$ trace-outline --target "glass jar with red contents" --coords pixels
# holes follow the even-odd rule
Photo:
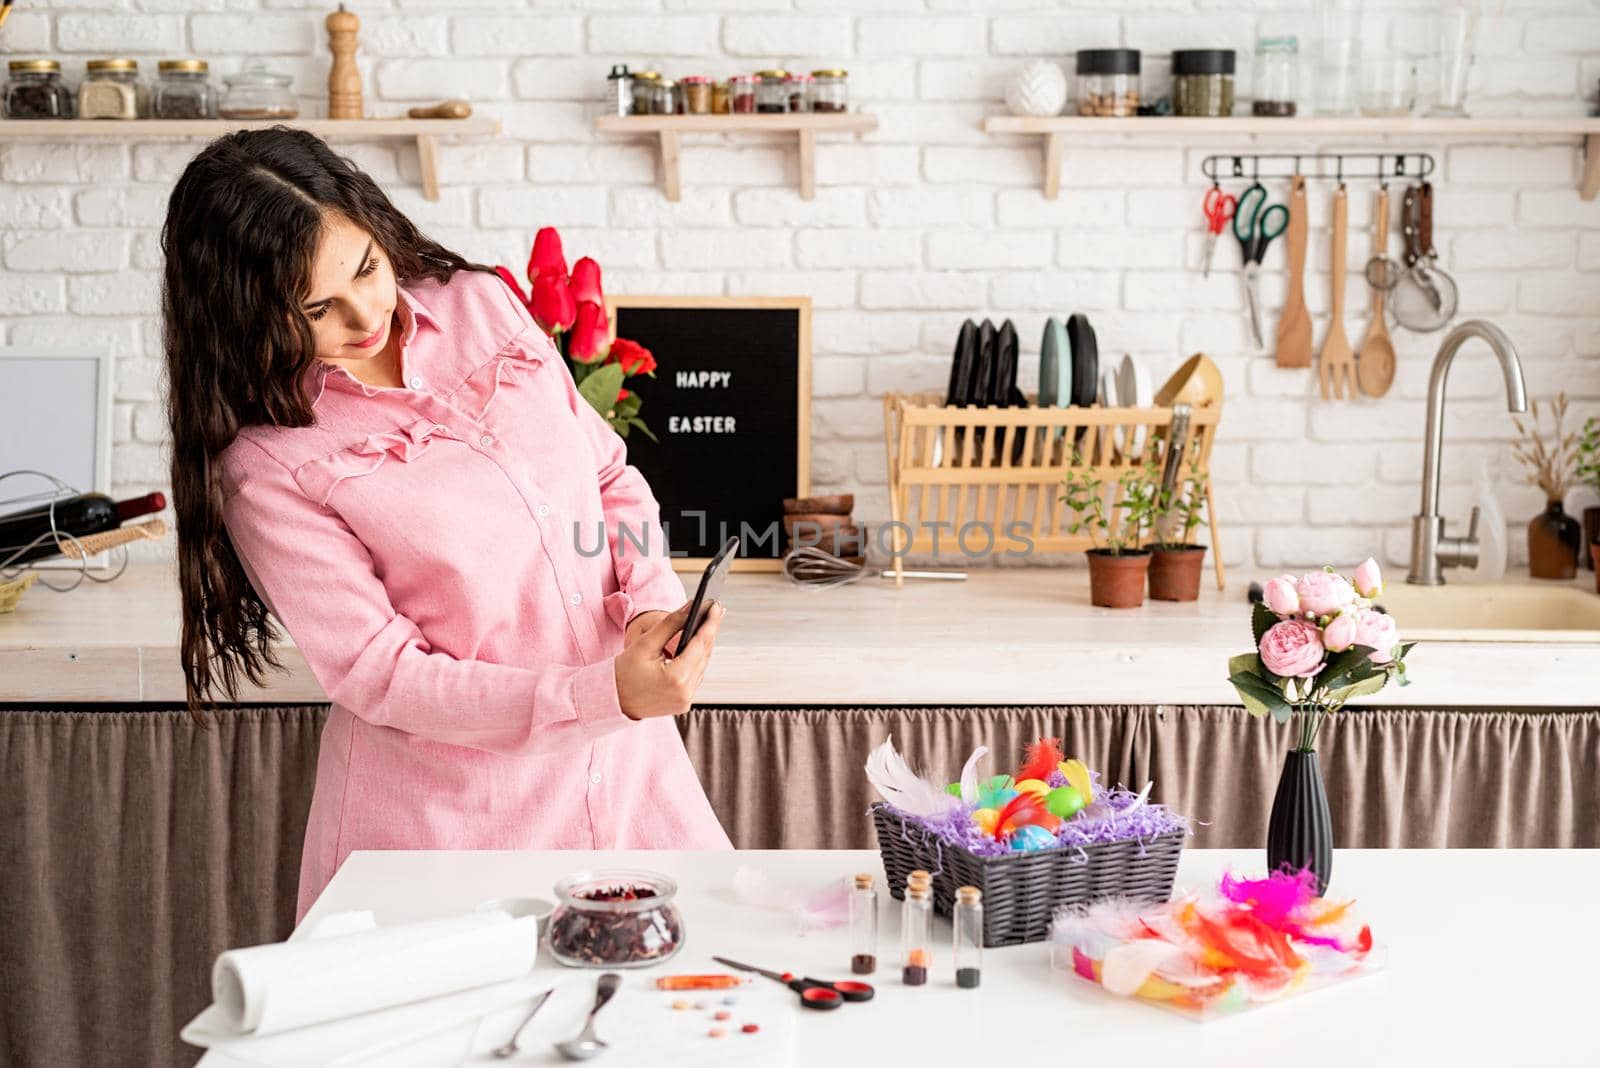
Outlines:
[[[813,76],[807,73],[795,73],[790,75],[788,80],[789,94],[789,111],[793,113],[809,113],[812,109],[812,89],[814,81]]]
[[[576,873],[560,881],[554,889],[559,903],[549,921],[548,936],[552,954],[559,963],[571,967],[629,968],[651,966],[673,957],[681,947],[685,938],[682,917],[674,901],[677,885],[667,876],[640,870],[618,869]]]
[[[751,75],[734,75],[729,80],[730,114],[752,113],[756,112],[756,93],[757,79]]]

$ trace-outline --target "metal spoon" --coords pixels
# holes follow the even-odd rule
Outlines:
[[[555,1048],[567,1060],[586,1060],[594,1058],[609,1048],[608,1044],[597,1037],[594,1032],[594,1022],[596,1014],[613,997],[620,985],[622,977],[617,973],[602,974],[598,981],[596,1001],[588,1017],[584,1030],[576,1038],[556,1043]]]
[[[523,1030],[554,992],[552,987],[536,997],[527,1014],[507,1042],[491,1052],[496,1059],[507,1059],[518,1052],[517,1040]]]

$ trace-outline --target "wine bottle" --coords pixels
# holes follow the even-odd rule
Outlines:
[[[82,537],[116,529],[126,520],[160,511],[166,507],[166,496],[157,492],[119,502],[104,494],[88,493],[31,506],[27,509],[0,517],[0,565],[9,566],[61,554],[57,538],[51,537],[53,506],[54,530],[61,534]],[[13,558],[25,545],[29,547]]]

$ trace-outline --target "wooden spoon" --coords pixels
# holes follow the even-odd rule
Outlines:
[[[1347,192],[1342,184],[1335,195],[1331,236],[1332,246],[1331,268],[1332,310],[1329,330],[1324,341],[1319,360],[1319,377],[1323,399],[1354,397],[1355,389],[1355,373],[1354,354],[1343,325],[1344,295],[1347,280],[1346,276]]]
[[[1367,333],[1357,356],[1357,380],[1362,392],[1369,396],[1376,397],[1386,394],[1392,384],[1395,373],[1395,353],[1385,320],[1385,290],[1374,286],[1372,317]],[[1386,189],[1380,187],[1377,195],[1376,210],[1377,214],[1374,257],[1385,257],[1387,253],[1389,201]]]
[[[1287,262],[1290,272],[1287,296],[1278,326],[1275,364],[1280,367],[1310,367],[1312,360],[1312,324],[1304,297],[1303,280],[1308,239],[1305,179],[1296,175],[1292,181],[1288,205],[1289,217],[1285,233]]]

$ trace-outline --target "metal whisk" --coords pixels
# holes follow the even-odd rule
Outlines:
[[[797,585],[811,589],[820,589],[843,585],[856,581],[869,572],[866,566],[830,554],[814,546],[802,546],[792,550],[784,559],[783,570],[787,578]],[[900,574],[907,578],[963,580],[968,577],[966,571],[922,571],[906,570]],[[880,577],[893,577],[896,573],[890,569],[879,571]]]

